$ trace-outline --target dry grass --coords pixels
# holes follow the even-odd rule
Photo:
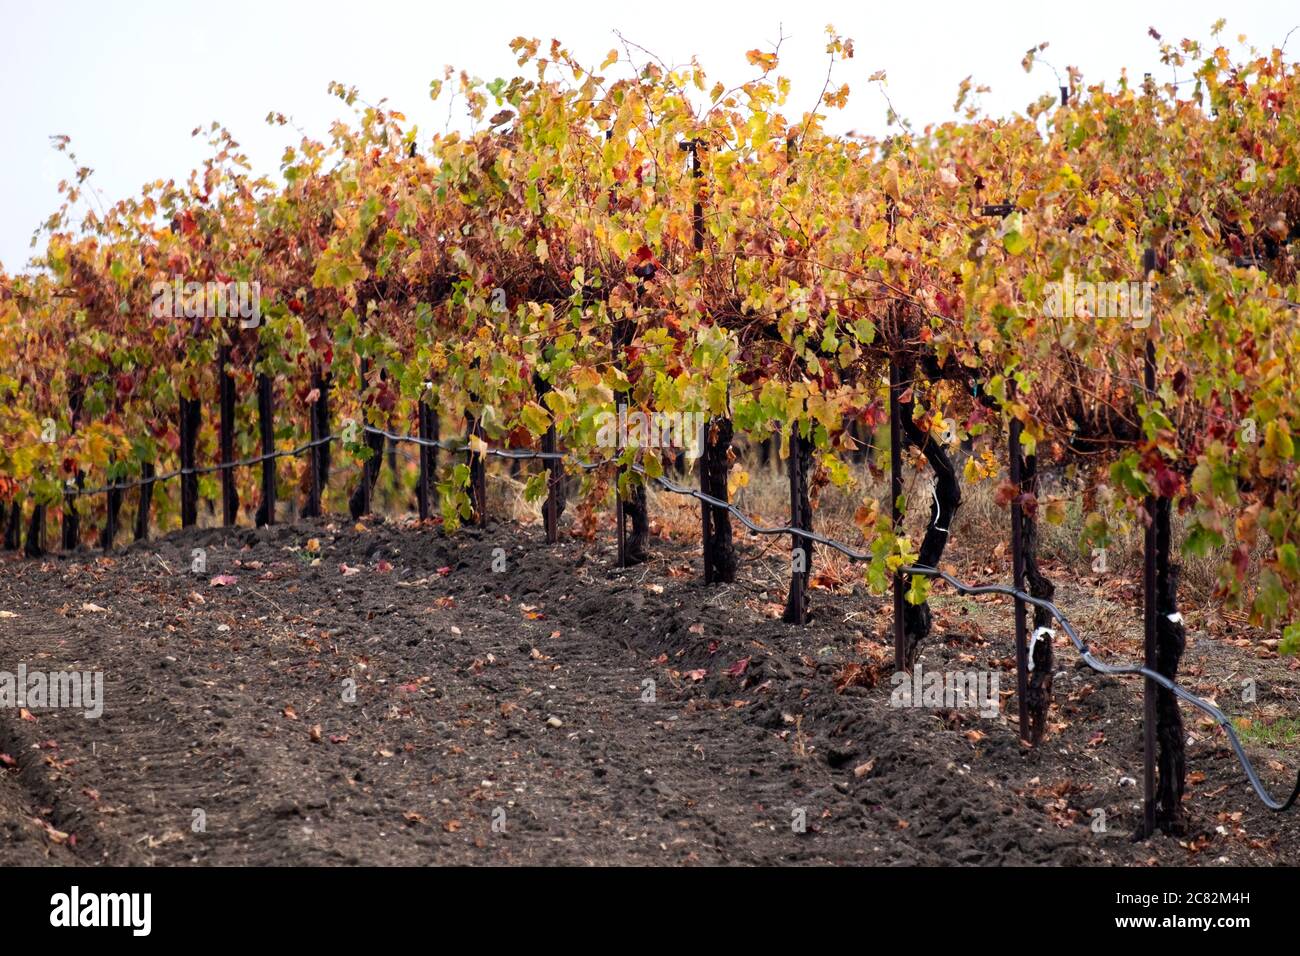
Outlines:
[[[944,563],[984,580],[1010,581],[1010,510],[996,502],[997,479],[962,483],[962,504],[957,513]],[[1045,480],[1039,497],[1058,496],[1066,503],[1063,523],[1039,522],[1041,563],[1052,566],[1057,577],[1079,580],[1098,577],[1093,571],[1093,555],[1079,549],[1084,517],[1083,487]],[[888,477],[877,477],[865,463],[850,467],[853,483],[848,489],[827,484],[814,496],[815,530],[855,547],[867,546],[852,517],[863,502],[873,498],[887,508]],[[733,493],[734,504],[761,524],[784,525],[789,517],[789,490],[784,461],[765,467],[756,461],[739,461],[735,468],[748,471],[749,483]],[[700,534],[699,504],[693,499],[669,493],[652,485],[648,495],[652,533],[677,541],[698,542]],[[533,468],[526,463],[517,477],[510,476],[508,467],[498,463],[489,468],[489,508],[492,515],[525,525],[541,523],[541,504],[524,501],[524,482]],[[1226,551],[1200,558],[1180,554],[1184,598],[1199,604],[1212,603]],[[1117,530],[1106,553],[1107,577],[1140,582],[1144,530],[1134,526]],[[928,469],[908,464],[904,471],[905,498],[913,504],[904,520],[905,532],[919,543],[929,519],[932,482]],[[412,506],[416,471],[414,455],[400,455],[398,476],[384,468],[375,501],[384,510],[401,513]],[[825,548],[817,550],[815,567],[830,583],[859,579],[861,571],[849,558]],[[761,540],[759,557],[772,563],[777,578],[784,578],[789,542],[776,536]],[[698,480],[693,470],[684,476],[669,473],[678,482],[695,487]],[[1174,514],[1175,541],[1181,541],[1184,521]],[[1254,568],[1265,555],[1262,548],[1251,558]],[[749,537],[743,526],[736,526],[737,537]],[[346,497],[341,495],[336,505],[346,509]]]
[[[945,564],[972,566],[979,574],[990,573],[998,580],[1010,582],[1010,510],[996,502],[997,479],[962,483],[962,502],[954,522]],[[1046,483],[1040,496],[1057,495],[1066,501],[1065,520],[1059,524],[1039,521],[1040,560],[1072,578],[1093,577],[1094,556],[1080,549],[1085,514],[1082,488]],[[873,498],[887,508],[889,478],[878,479],[865,464],[850,467],[854,482],[850,488],[823,487],[814,502],[816,530],[859,549],[867,544],[852,518],[863,501]],[[784,525],[789,517],[789,488],[783,462],[774,467],[741,462],[736,465],[749,471],[749,483],[732,496],[737,506],[763,525]],[[652,489],[650,496],[651,517],[657,532],[678,540],[698,540],[700,532],[699,504],[693,500]],[[1140,525],[1116,530],[1106,553],[1107,575],[1139,582],[1143,561],[1144,534]],[[1180,554],[1182,593],[1198,603],[1212,602],[1222,564],[1229,552],[1225,550],[1202,558]],[[933,482],[927,469],[904,468],[906,500],[914,503],[904,520],[904,528],[914,542],[919,542],[928,523]],[[851,579],[857,575],[852,561],[837,553],[822,549],[817,552],[817,568],[829,567],[836,577]],[[1174,514],[1175,542],[1182,541],[1184,520]],[[1252,558],[1252,565],[1264,557],[1262,549]],[[694,484],[696,479],[690,474],[682,483]]]

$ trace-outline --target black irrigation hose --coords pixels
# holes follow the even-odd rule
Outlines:
[[[606,458],[591,462],[582,461],[562,452],[489,448],[483,453],[488,456],[509,460],[542,460],[571,461],[585,471],[591,471],[615,462],[618,458]],[[396,434],[367,425],[365,431],[382,436],[395,442],[405,442],[427,447],[433,447],[457,453],[471,453],[469,443],[461,439],[443,439],[435,440],[409,435]]]
[[[1223,729],[1251,786],[1268,809],[1280,812],[1289,810],[1300,796],[1300,773],[1288,798],[1284,802],[1274,798],[1263,784],[1249,759],[1229,718],[1219,709],[1158,672],[1137,664],[1107,664],[1096,659],[1065,616],[1053,603],[1005,585],[966,585],[939,569],[909,564],[900,568],[899,573],[943,580],[963,595],[999,594],[1017,599],[1046,611],[1058,622],[1086,665],[1096,672],[1107,675],[1135,675],[1149,679],[1209,716]],[[761,526],[733,504],[674,482],[660,475],[651,476],[642,465],[633,464],[631,470],[654,481],[670,493],[687,496],[727,511],[755,535],[793,535],[833,549],[856,561],[871,561],[873,556],[820,534],[791,526]],[[339,438],[331,434],[292,449],[197,469],[181,469],[125,484],[114,484],[98,488],[69,490],[68,494],[81,496],[129,490],[151,482],[161,481],[187,474],[207,474],[283,457],[294,457]],[[488,448],[485,455],[511,460],[570,460],[588,472],[618,460],[614,457],[586,463],[565,453]],[[468,443],[458,440],[435,440],[393,433],[366,425],[364,430],[396,442],[405,442],[460,453],[470,452]]]
[[[1000,594],[1018,599],[1046,611],[1059,623],[1086,665],[1096,672],[1108,675],[1140,675],[1153,681],[1211,717],[1225,732],[1250,784],[1266,807],[1277,812],[1288,811],[1300,796],[1300,773],[1292,791],[1284,802],[1274,798],[1263,784],[1243,748],[1239,738],[1229,719],[1220,709],[1198,697],[1160,673],[1136,664],[1107,664],[1096,659],[1088,646],[1078,635],[1064,614],[1052,603],[1011,587],[1000,585],[966,585],[941,570],[924,566],[909,565],[899,568],[900,573],[942,579],[963,595]],[[690,496],[728,511],[755,534],[772,535],[795,535],[837,550],[855,561],[870,561],[872,556],[824,536],[791,526],[771,527],[759,526],[733,505],[694,489],[678,485],[660,476],[653,479],[671,493]],[[641,465],[633,468],[650,478]]]
[[[81,497],[107,493],[129,491],[147,484],[169,480],[184,475],[203,475],[258,464],[265,461],[286,457],[295,457],[304,453],[319,445],[335,440],[339,436],[327,435],[290,450],[285,450],[225,463],[190,469],[182,468],[126,483],[116,483],[93,488],[65,488],[65,494],[72,497]]]

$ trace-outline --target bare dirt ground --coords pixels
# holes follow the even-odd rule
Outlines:
[[[1000,671],[1003,713],[890,707],[889,603],[849,580],[813,590],[814,623],[800,630],[774,619],[788,566],[787,541],[742,538],[742,580],[719,588],[699,584],[699,550],[657,539],[652,563],[624,572],[613,570],[612,540],[569,538],[549,549],[538,531],[504,524],[447,537],[431,525],[333,523],[177,533],[106,557],[88,552],[33,562],[6,555],[1,569],[0,669],[103,671],[106,703],[99,720],[68,709],[0,710],[0,864],[111,864],[1253,864],[1294,863],[1300,844],[1300,820],[1267,812],[1250,791],[1222,735],[1187,710],[1190,834],[1134,844],[1128,837],[1140,819],[1141,685],[1081,670],[1071,649],[1059,648],[1050,734],[1039,752],[1022,748],[1016,732],[1010,606],[935,592],[936,629],[922,656],[923,668]],[[1296,704],[1297,670],[1243,626],[1226,633],[1215,611],[1189,608],[1185,683],[1266,729]],[[1051,565],[1061,604],[1105,659],[1132,659],[1140,633],[1137,599]],[[1276,793],[1294,782],[1295,749],[1261,732],[1249,748]],[[962,578],[1003,580],[998,556],[954,540],[952,559]],[[1258,703],[1234,704],[1247,677],[1257,681]],[[191,574],[193,549],[204,549],[206,570]]]

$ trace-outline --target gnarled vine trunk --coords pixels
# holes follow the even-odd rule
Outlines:
[[[1158,780],[1156,792],[1156,823],[1166,833],[1183,833],[1186,828],[1186,819],[1182,803],[1186,774],[1185,751],[1185,734],[1177,699],[1169,689],[1157,686],[1156,693],[1158,757]],[[1177,608],[1177,589],[1180,567],[1170,562],[1171,540],[1170,499],[1162,497],[1156,500],[1155,526],[1156,552],[1156,671],[1171,680],[1176,679],[1179,664],[1185,648],[1185,628]]]
[[[797,427],[790,443],[791,526],[807,531],[813,531],[813,512],[810,499],[809,480],[812,468],[814,444],[811,439],[799,436]],[[783,622],[804,625],[808,620],[807,593],[812,564],[813,546],[812,541],[796,536],[792,542],[792,567],[790,587],[783,615]]]
[[[706,527],[704,564],[706,583],[734,583],[737,566],[730,512],[722,507],[703,505],[703,514]],[[701,490],[706,494],[721,501],[728,501],[728,475],[730,467],[730,451],[733,435],[733,424],[730,418],[714,417],[706,425],[700,464],[701,472]]]
[[[155,462],[142,462],[142,478],[143,482],[140,486],[134,531],[134,540],[139,541],[147,539],[149,531],[152,500],[156,470]]]
[[[899,402],[899,416],[905,443],[919,448],[932,469],[935,484],[929,523],[920,547],[917,562],[919,566],[938,568],[949,536],[949,529],[962,500],[955,465],[943,445],[913,422],[913,403]],[[909,669],[914,665],[922,644],[931,631],[932,614],[927,601],[920,604],[904,603],[905,665]]]
[[[1054,664],[1051,634],[1053,619],[1047,610],[1034,606],[1033,611],[1033,634],[1030,647],[1027,704],[1031,744],[1037,745],[1042,741],[1051,697]],[[1037,554],[1038,530],[1035,508],[1026,508],[1021,519],[1021,537],[1025,576],[1029,593],[1036,598],[1051,601],[1055,593],[1054,583],[1044,575],[1039,567]],[[1021,493],[1037,496],[1038,484],[1036,455],[1024,458],[1021,475]]]

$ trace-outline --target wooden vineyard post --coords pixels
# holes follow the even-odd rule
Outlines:
[[[487,527],[486,461],[484,453],[480,450],[484,441],[483,437],[484,433],[480,419],[474,414],[467,412],[467,430],[469,441],[470,495],[474,521],[480,527]]]
[[[376,432],[369,431],[364,398],[367,388],[367,378],[370,368],[368,356],[362,356],[359,365],[361,398],[359,411],[363,433],[363,441],[370,453],[369,457],[362,462],[359,484],[350,501],[350,512],[355,520],[372,511],[372,495],[382,469],[384,448],[386,439],[384,435]],[[368,301],[362,312],[362,325],[369,308]]]
[[[481,419],[473,410],[478,409],[480,400],[477,392],[472,390],[469,393],[469,405],[466,410],[470,497],[474,521],[479,527],[487,527],[486,455],[482,450],[485,444]],[[476,358],[472,366],[476,371],[480,365]]]
[[[1009,426],[1008,445],[1010,480],[1017,492],[1011,503],[1012,552],[1014,588],[1018,593],[1025,590],[1025,565],[1023,549],[1023,504],[1021,435],[1023,423],[1013,415]],[[1029,742],[1031,736],[1028,703],[1028,658],[1026,604],[1020,597],[1016,595],[1014,607],[1015,643],[1019,732],[1022,742]],[[1010,394],[1015,395],[1015,385],[1013,380],[1009,386]]]
[[[437,466],[437,448],[424,442],[437,442],[439,434],[439,425],[436,410],[422,400],[417,405],[417,422],[418,436],[421,440],[418,449],[419,471],[417,481],[417,502],[420,520],[428,520],[432,513],[433,492]]]
[[[1144,666],[1152,671],[1156,669],[1157,624],[1156,615],[1156,496],[1148,493],[1144,502],[1147,519],[1144,544],[1144,570],[1143,593],[1144,625]],[[1155,829],[1156,701],[1157,684],[1147,676],[1144,680],[1144,772],[1143,837],[1151,836]],[[1155,351],[1154,340],[1149,329],[1144,352],[1144,384],[1148,401],[1155,393]],[[1155,268],[1155,251],[1149,247],[1144,254],[1144,278],[1147,282]]]
[[[45,553],[45,515],[46,505],[35,501],[28,529],[24,550],[27,557],[42,557]]]
[[[308,460],[310,468],[307,489],[307,499],[301,510],[301,517],[320,517],[322,513],[322,496],[329,483],[331,456],[330,448],[331,434],[330,396],[333,372],[326,372],[319,363],[313,366],[311,381],[311,392],[316,399],[308,405],[311,448]]]
[[[558,495],[562,478],[561,464],[557,459],[549,458],[543,463],[548,472],[547,481],[547,495],[544,508],[544,520],[547,544],[558,544]],[[559,450],[555,425],[551,424],[548,428],[543,440],[543,451],[549,454],[554,454]]]
[[[689,153],[695,198],[692,209],[692,239],[694,252],[698,257],[703,248],[702,204],[699,197],[699,180],[702,174],[699,164],[699,142],[693,139],[683,143],[681,147]],[[701,501],[701,515],[704,580],[706,584],[715,583],[716,573],[713,565],[712,506]],[[700,491],[705,494],[711,493],[706,460],[702,457],[699,463]],[[708,440],[707,434],[710,422],[705,422],[705,445]]]
[[[309,434],[311,446],[308,458],[309,477],[308,498],[302,513],[304,517],[319,517],[321,512],[321,468],[320,459],[321,455],[319,442],[322,437],[320,433],[319,421],[313,406],[309,414]]]
[[[15,551],[19,549],[21,541],[21,505],[19,500],[16,496],[9,506],[9,517],[5,527],[4,546],[6,550]]]
[[[814,444],[811,438],[802,436],[798,422],[791,424],[789,440],[788,476],[790,496],[790,528],[813,532],[813,517],[810,496],[809,481],[813,463]],[[796,533],[791,533],[791,565],[790,586],[782,619],[786,623],[802,626],[809,622],[808,592],[813,556],[812,540]],[[806,400],[801,410],[805,416],[808,412]]]
[[[547,473],[547,495],[543,508],[543,516],[546,539],[548,544],[558,544],[558,522],[560,510],[559,495],[561,490],[562,466],[559,460],[549,457],[542,460]],[[541,446],[542,452],[547,455],[555,455],[558,449],[558,435],[553,419],[542,437]],[[551,391],[550,383],[538,372],[534,372],[534,388],[539,404],[545,405],[545,395]]]
[[[792,558],[791,595],[790,600],[792,623],[803,625],[806,621],[806,596],[805,577],[799,570],[802,539],[797,535],[792,535]],[[795,445],[798,436],[792,435],[789,459],[789,479],[791,499],[791,518],[792,526],[797,526],[801,510],[800,490],[806,480],[803,474],[802,457]]]
[[[195,473],[196,463],[196,445],[201,419],[200,405],[197,399],[187,399],[182,397],[179,404],[180,428],[180,444],[179,453],[181,468],[180,482],[182,527],[189,528],[197,523],[198,477]]]
[[[627,510],[623,493],[623,480],[627,472],[626,466],[619,460],[615,480],[615,507],[617,554],[617,567],[621,569],[628,567],[627,543]],[[614,368],[625,374],[623,363],[623,350],[632,334],[625,319],[613,323],[612,329],[611,356]],[[615,411],[617,423],[615,445],[615,456],[620,459],[624,451],[623,439],[627,421],[629,403],[627,391],[620,390],[615,393]]]
[[[80,538],[80,515],[77,507],[78,497],[73,486],[70,482],[65,488],[61,530],[61,548],[66,551],[75,549]],[[82,473],[79,468],[76,476],[80,478]]]
[[[106,494],[107,511],[105,527],[102,535],[101,546],[106,553],[112,551],[118,530],[120,508],[123,492],[115,486],[117,481],[112,481]]]
[[[220,433],[220,454],[223,526],[228,527],[235,525],[239,504],[234,470],[232,464],[234,460],[235,394],[235,383],[230,371],[230,345],[224,344],[218,348],[218,366]]]
[[[890,419],[891,513],[895,534],[899,533],[902,518],[900,504],[903,489],[901,465],[902,461],[902,433],[899,404],[901,390],[899,370],[896,358],[891,351],[889,366],[889,397]],[[906,671],[906,637],[904,623],[904,586],[903,573],[895,572],[893,583],[893,612],[895,672]]]
[[[261,463],[261,501],[255,522],[259,526],[274,526],[277,500],[277,471],[274,457],[269,457],[275,452],[273,379],[264,372],[257,375],[258,411],[261,452],[263,459]]]
[[[61,534],[62,550],[74,550],[79,542],[81,518],[78,506],[79,496],[70,488],[65,488]],[[70,384],[69,404],[70,430],[74,435],[77,431],[84,398],[84,388],[80,377],[74,376]],[[75,488],[79,490],[84,486],[84,473],[79,466],[75,475]]]
[[[155,463],[151,461],[142,462],[142,482],[140,486],[134,531],[134,540],[139,541],[147,539],[149,531],[151,509],[154,485],[154,477],[156,473]]]
[[[320,517],[322,512],[321,503],[323,482],[322,477],[327,467],[324,450],[325,446],[323,442],[326,432],[322,427],[321,403],[326,401],[322,377],[317,369],[313,374],[313,386],[317,396],[315,402],[309,405],[309,434],[311,446],[308,458],[309,475],[308,480],[308,496],[301,513],[303,517]]]

